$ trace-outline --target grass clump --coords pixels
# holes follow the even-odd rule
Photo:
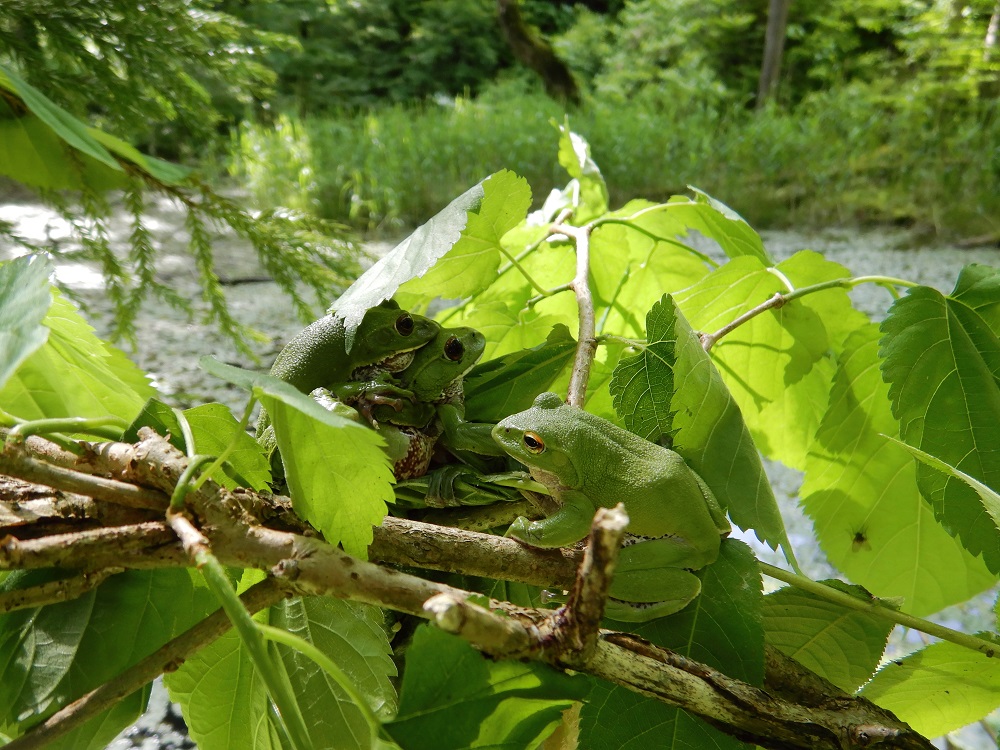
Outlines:
[[[688,184],[704,189],[742,213],[755,226],[885,223],[915,225],[946,235],[973,235],[1000,231],[1000,108],[994,103],[953,108],[908,102],[901,96],[888,101],[850,88],[813,96],[791,111],[773,107],[756,113],[739,106],[719,107],[646,95],[626,101],[595,100],[569,114],[571,127],[590,142],[593,156],[605,175],[614,204],[639,196],[655,200],[683,191]],[[421,223],[469,187],[498,169],[508,168],[528,178],[539,204],[551,188],[563,186],[567,178],[552,158],[558,135],[550,122],[563,120],[564,110],[541,94],[500,86],[476,99],[392,106],[300,119],[282,115],[273,126],[244,125],[231,143],[232,169],[263,206],[284,205],[369,230],[390,233]]]

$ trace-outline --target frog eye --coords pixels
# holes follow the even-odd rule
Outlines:
[[[414,326],[414,322],[410,314],[405,314],[400,315],[395,322],[395,328],[398,333],[403,336],[408,336],[413,332]]]
[[[534,454],[541,454],[545,449],[544,440],[536,432],[528,431],[523,434],[523,441],[528,451]]]
[[[464,344],[457,338],[453,336],[446,341],[444,348],[444,353],[448,360],[458,362],[464,357]]]

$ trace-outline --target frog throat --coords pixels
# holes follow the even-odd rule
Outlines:
[[[415,356],[417,347],[413,349],[397,352],[379,361],[357,367],[351,372],[350,380],[366,380],[371,379],[382,373],[397,373],[409,367]]]

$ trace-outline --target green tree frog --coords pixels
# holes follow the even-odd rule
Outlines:
[[[532,407],[501,420],[493,430],[493,438],[510,455],[528,466],[532,477],[547,488],[558,503],[558,510],[538,522],[518,517],[506,534],[533,546],[549,548],[575,544],[588,534],[596,508],[623,503],[631,521],[606,610],[609,618],[627,621],[642,621],[678,612],[700,593],[700,579],[689,571],[703,568],[717,559],[722,538],[731,528],[713,492],[676,452],[656,445],[580,408],[567,405],[554,392],[538,395]]]

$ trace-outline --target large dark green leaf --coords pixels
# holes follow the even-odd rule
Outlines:
[[[311,643],[340,667],[374,711],[384,720],[396,712],[396,695],[390,680],[396,673],[386,632],[383,612],[376,607],[327,597],[321,598],[311,597],[287,600],[271,608],[270,625],[285,629]],[[370,730],[364,717],[338,683],[317,664],[299,652],[280,645],[279,650],[312,738],[317,747],[366,750],[370,745]]]
[[[467,748],[501,748],[512,750],[534,747],[552,731],[560,720],[562,711],[585,695],[589,683],[581,677],[571,677],[541,664],[509,661],[490,662],[465,641],[428,626],[421,626],[416,632],[407,652],[398,717],[385,727],[404,750],[459,750]]]
[[[193,579],[193,573],[185,569],[147,571],[129,571],[110,578],[97,588],[74,600],[11,613],[0,618],[0,722],[35,722],[38,718],[80,697],[163,645],[218,606],[213,596]],[[38,584],[46,574],[34,573],[6,580],[5,587]]]
[[[745,543],[725,539],[718,561],[701,571],[702,594],[678,614],[627,628],[655,643],[716,668],[728,675],[755,685],[762,684],[764,672],[764,635],[761,616],[762,595],[759,568],[755,557]],[[679,750],[683,748],[716,748],[723,750],[748,747],[737,740],[718,731],[683,711],[608,683],[595,681],[581,714],[582,747],[592,750],[643,750],[651,747]]]
[[[830,402],[809,453],[801,494],[803,507],[812,520],[818,540],[829,560],[851,579],[881,598],[902,597],[904,611],[922,616],[975,595],[995,582],[980,558],[973,557],[935,521],[930,507],[923,501],[918,490],[914,462],[907,452],[882,436],[899,436],[899,427],[890,410],[888,388],[879,374],[878,329],[873,323],[851,334],[838,361]]]
[[[894,623],[867,613],[848,609],[791,586],[787,586],[764,597],[763,613],[766,641],[787,655],[848,693],[852,693],[869,679],[877,667]],[[849,586],[837,580],[827,580],[825,584],[870,602],[871,598],[862,588]]]
[[[976,308],[928,287],[917,287],[893,304],[882,326],[881,352],[883,377],[888,383],[893,413],[899,423],[899,438],[996,490],[1000,489],[1000,339]],[[922,464],[917,467],[917,482],[939,521],[974,555],[982,555],[989,569],[1000,573],[1000,532],[992,522],[976,492],[962,480]],[[963,298],[974,303],[977,298],[965,284]]]
[[[42,324],[52,302],[49,279],[53,271],[51,264],[42,256],[26,256],[0,265],[0,366],[0,389],[25,359],[45,344],[50,330]]]

